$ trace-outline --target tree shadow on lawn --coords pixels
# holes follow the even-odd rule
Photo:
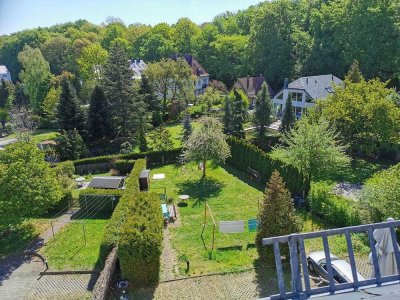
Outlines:
[[[240,180],[254,188],[262,192],[264,192],[265,188],[265,183],[262,182],[264,181],[258,182],[256,181],[251,179],[248,175],[226,164],[220,166],[225,169],[227,172]]]
[[[199,207],[201,203],[209,199],[210,198],[219,196],[222,190],[225,185],[221,182],[213,178],[206,178],[208,177],[197,180],[190,180],[177,184],[180,194],[186,194],[190,196],[190,199],[194,201],[192,207]]]

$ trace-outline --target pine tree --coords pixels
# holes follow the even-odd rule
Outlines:
[[[57,115],[59,130],[61,131],[63,130],[68,131],[76,129],[82,137],[85,133],[85,117],[84,112],[78,100],[75,90],[72,85],[68,79],[64,77],[61,82],[61,92],[59,101],[57,109]]]
[[[99,86],[95,86],[94,90],[92,92],[90,100],[90,105],[88,115],[88,130],[90,138],[93,144],[102,144],[113,137],[112,132],[113,134],[112,126],[110,118],[109,110],[109,106],[107,101],[105,97],[103,89]]]
[[[262,245],[262,239],[264,238],[289,234],[297,232],[300,230],[299,221],[295,214],[295,211],[289,190],[286,187],[279,172],[275,169],[266,187],[265,192],[260,209],[258,219],[258,230],[256,236],[256,244],[260,258],[266,260],[274,260],[273,250]],[[280,250],[282,255],[287,254],[287,246]]]
[[[161,111],[160,111],[156,110],[158,111],[153,111],[152,114],[152,125],[155,127],[157,127],[161,125],[162,123]]]
[[[137,109],[139,100],[133,89],[133,72],[130,68],[128,57],[123,47],[118,43],[114,43],[110,50],[109,56],[106,64],[104,68],[104,91],[110,107],[111,118],[114,129],[118,137],[130,137],[135,135],[138,128],[139,116]]]
[[[265,81],[262,85],[262,89],[261,90],[257,96],[255,108],[255,114],[256,122],[259,127],[259,132],[260,136],[264,136],[265,134],[266,128],[271,122],[270,118],[272,107],[272,102],[269,93],[268,87]]]
[[[284,133],[286,133],[290,131],[293,126],[295,122],[295,117],[293,108],[292,101],[291,97],[289,96],[286,101],[282,119],[281,122],[280,131]]]
[[[139,119],[139,127],[138,134],[139,148],[141,152],[145,152],[148,151],[148,147],[146,138],[145,134],[146,130],[146,123],[143,114],[140,114]]]
[[[243,114],[244,109],[243,108],[243,102],[240,94],[238,93],[236,89],[234,89],[234,93],[233,112],[233,136],[240,138],[245,138],[245,134],[243,126],[244,121]]]
[[[346,80],[348,80],[353,83],[358,83],[362,81],[364,79],[359,67],[359,64],[357,60],[354,60],[348,71],[347,75],[345,77]]]
[[[77,130],[73,129],[68,131],[63,130],[59,136],[56,139],[57,144],[56,149],[59,155],[61,160],[74,160],[79,159],[83,157],[87,154],[87,148],[81,136]]]
[[[182,141],[184,142],[188,139],[192,132],[192,127],[190,115],[188,111],[186,111],[184,115],[183,122],[183,132]]]
[[[224,124],[224,133],[228,135],[232,135],[233,133],[233,121],[232,102],[228,95],[225,100],[224,109],[223,126]]]

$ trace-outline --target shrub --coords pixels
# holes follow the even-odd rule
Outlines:
[[[337,195],[332,192],[333,184],[326,182],[314,182],[311,186],[310,192],[307,199],[309,208],[311,213],[321,218],[327,225],[335,227],[343,227],[357,225],[361,223],[356,205],[353,201],[342,196]]]
[[[363,188],[361,201],[366,204],[370,213],[372,221],[378,222],[383,221],[388,217],[392,217],[396,219],[400,219],[400,163],[388,169],[374,174],[371,178],[367,180]]]
[[[304,176],[294,168],[290,166],[284,166],[283,162],[273,159],[265,152],[253,145],[243,140],[232,137],[229,137],[227,141],[231,149],[231,157],[227,159],[227,163],[240,170],[246,172],[249,167],[257,171],[261,174],[262,179],[265,183],[270,178],[274,170],[278,170],[291,193],[294,194],[303,194],[303,192],[307,191],[307,184]]]
[[[63,161],[65,162],[61,162],[54,166],[53,170],[54,170],[57,176],[62,175],[64,175],[72,178],[75,173],[75,169],[74,164],[72,161]]]
[[[128,215],[127,220],[123,224],[121,232],[118,250],[118,255],[120,262],[122,276],[126,278],[136,286],[148,286],[157,283],[159,279],[160,263],[160,257],[162,249],[162,236],[163,218],[160,210],[159,197],[154,193],[139,193],[132,195],[134,205]]]
[[[131,160],[125,159],[127,160],[120,160],[120,159],[115,161],[114,168],[115,169],[118,171],[119,175],[125,175],[129,173],[132,169],[135,163],[135,160]]]
[[[66,189],[64,190],[63,191],[62,196],[59,202],[58,202],[52,207],[48,211],[50,215],[54,215],[61,212],[61,211],[65,211],[71,207],[73,202],[73,199],[72,192],[70,189]]]
[[[133,205],[132,202],[133,198],[130,196],[134,192],[139,191],[139,179],[140,171],[146,167],[146,159],[138,159],[135,163],[130,175],[126,180],[125,189],[122,193],[122,195],[112,215],[105,228],[105,230],[101,245],[100,246],[100,261],[104,263],[108,255],[112,251],[113,247],[118,245],[119,238],[122,225],[125,221],[127,215],[130,209],[128,208]]]

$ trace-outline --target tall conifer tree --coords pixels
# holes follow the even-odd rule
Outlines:
[[[61,132],[62,130],[69,131],[75,129],[78,131],[81,136],[85,136],[85,117],[84,112],[78,100],[75,90],[69,80],[65,76],[61,83],[61,92],[59,101],[57,109],[57,115],[58,125]]]
[[[234,89],[234,93],[233,112],[233,136],[240,138],[244,138],[245,134],[243,126],[244,121],[243,114],[244,109],[243,106],[243,101],[241,95],[236,91],[238,90]]]
[[[93,144],[103,143],[112,138],[112,126],[110,118],[109,110],[109,106],[104,94],[104,92],[100,86],[96,86],[92,92],[90,100],[90,105],[88,115],[88,130],[90,138]]]
[[[118,43],[114,43],[110,50],[108,59],[104,69],[104,91],[107,99],[110,106],[111,118],[115,131],[118,137],[131,137],[135,135],[138,128],[139,119],[138,108],[138,104],[139,100],[133,89],[133,72],[130,67],[128,57],[122,45]]]
[[[260,136],[264,136],[267,126],[271,123],[270,118],[272,107],[272,102],[269,93],[268,87],[265,81],[262,85],[262,89],[261,90],[257,96],[255,108],[255,114],[256,122],[259,127],[259,132]]]
[[[281,122],[280,131],[284,133],[289,132],[290,130],[293,126],[295,122],[295,117],[292,102],[292,100],[290,96],[289,95],[286,101],[282,119]]]
[[[224,129],[224,133],[228,135],[232,135],[233,133],[233,119],[232,102],[228,95],[225,100],[224,107],[224,114],[223,121]]]

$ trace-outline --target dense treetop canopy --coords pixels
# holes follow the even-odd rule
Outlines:
[[[16,55],[26,46],[40,49],[53,74],[58,75],[63,71],[70,71],[79,78],[86,76],[86,68],[92,63],[89,50],[100,52],[99,46],[108,52],[114,43],[122,44],[129,58],[140,58],[150,63],[169,56],[174,53],[190,53],[196,56],[212,78],[220,80],[230,87],[236,78],[249,75],[264,74],[274,89],[280,89],[284,77],[293,78],[304,75],[332,73],[342,78],[355,58],[359,62],[360,68],[367,80],[377,76],[384,81],[391,80],[391,85],[399,84],[400,54],[400,1],[387,1],[366,0],[362,1],[342,0],[325,1],[321,0],[275,0],[264,2],[233,14],[229,12],[216,16],[212,22],[199,25],[184,17],[172,25],[162,23],[152,26],[137,24],[127,26],[115,17],[100,25],[94,25],[84,20],[43,28],[31,29],[8,35],[0,36],[0,64],[6,64],[13,76],[13,80],[17,80],[22,66]]]

